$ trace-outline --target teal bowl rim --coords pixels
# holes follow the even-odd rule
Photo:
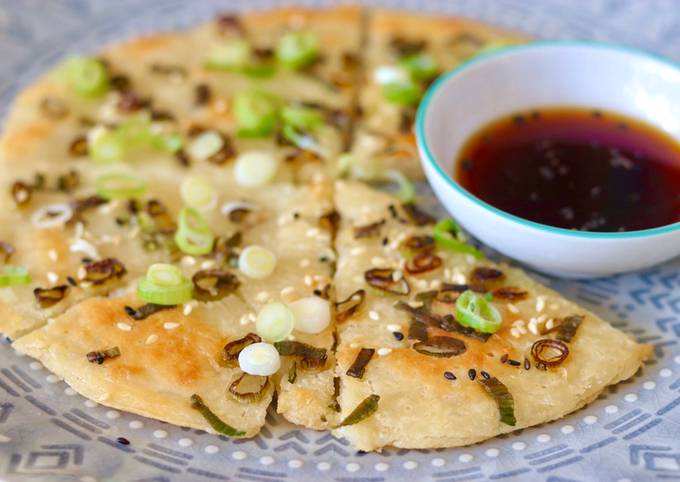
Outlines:
[[[431,100],[438,89],[452,78],[473,66],[484,61],[518,51],[540,48],[559,46],[583,47],[617,51],[637,56],[663,64],[675,70],[680,74],[680,64],[662,56],[635,48],[595,41],[545,40],[522,45],[498,48],[469,60],[439,77],[430,87],[425,94],[419,106],[416,117],[416,138],[425,155],[424,161],[430,164],[438,175],[442,177],[449,186],[468,199],[483,208],[507,220],[532,228],[558,235],[565,235],[579,238],[602,239],[625,239],[651,236],[668,233],[680,230],[680,222],[649,229],[623,232],[599,232],[579,231],[556,227],[528,220],[501,210],[482,200],[470,193],[461,186],[446,173],[435,159],[427,143],[424,129],[425,119]]]

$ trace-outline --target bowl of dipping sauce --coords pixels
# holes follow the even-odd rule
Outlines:
[[[428,91],[419,109],[416,121],[416,135],[420,156],[428,181],[444,206],[470,234],[501,253],[548,274],[574,278],[598,277],[645,268],[680,255],[680,67],[664,59],[627,48],[587,42],[540,42],[498,50],[472,60],[439,78]]]

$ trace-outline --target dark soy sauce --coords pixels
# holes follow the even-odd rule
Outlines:
[[[583,108],[557,107],[537,110],[504,117],[482,128],[467,141],[456,164],[455,179],[469,192],[497,208],[525,219],[552,226],[578,230],[604,232],[631,231],[658,227],[680,221],[680,145],[671,137],[659,129],[643,122],[619,114]]]

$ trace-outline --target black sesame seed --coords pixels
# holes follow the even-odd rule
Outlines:
[[[487,380],[491,377],[490,376],[487,372],[483,371],[480,372],[480,373],[483,378]]]
[[[468,376],[470,380],[475,380],[476,376],[476,370],[471,368],[468,372]]]
[[[517,367],[517,366],[521,366],[521,363],[519,361],[511,359],[510,358],[507,362],[509,365]]]
[[[393,336],[394,336],[396,340],[400,341],[404,339],[404,337],[403,333],[396,331],[398,332],[393,332]]]
[[[508,354],[503,354],[505,355],[502,355],[500,359],[501,363],[505,363],[508,359],[509,358]]]
[[[88,264],[93,262],[92,258],[87,257],[83,257],[81,260],[83,264]]]
[[[526,359],[525,357],[524,362],[524,368],[525,370],[529,370],[531,367],[531,365],[527,357]]]
[[[389,243],[389,241],[387,237],[384,237],[382,240],[382,245],[385,246]]]
[[[444,378],[448,380],[456,380],[456,378],[455,374],[449,371],[445,371],[444,374]]]
[[[293,218],[297,220],[298,219],[300,218],[300,213],[296,212],[294,213],[293,214]]]
[[[130,441],[127,439],[123,437],[119,437],[116,439],[117,443],[124,445],[130,445]]]
[[[313,290],[313,294],[317,296],[321,296],[322,292],[320,291],[322,290],[317,289]]]
[[[66,278],[68,283],[73,286],[77,286],[77,283],[75,279],[71,276],[67,276],[67,278]]]

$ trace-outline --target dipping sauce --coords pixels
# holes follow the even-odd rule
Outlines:
[[[466,142],[456,165],[455,179],[472,194],[499,209],[535,222],[568,229],[604,232],[629,231],[658,227],[680,221],[680,145],[671,137],[659,129],[643,122],[615,113],[576,107],[557,107],[534,110],[504,117],[483,127]]]

